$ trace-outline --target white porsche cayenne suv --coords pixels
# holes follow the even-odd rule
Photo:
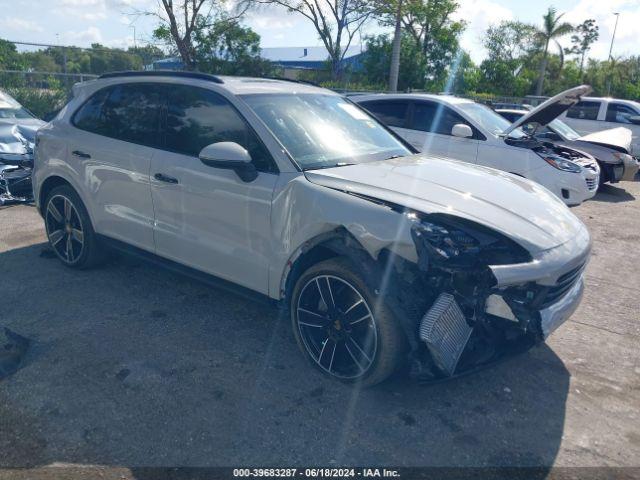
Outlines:
[[[583,292],[583,273],[592,245],[586,228],[555,195],[532,181],[494,169],[422,155],[355,104],[332,92],[297,82],[250,78],[216,77],[198,73],[124,72],[76,85],[71,102],[37,134],[33,180],[36,203],[44,220],[50,245],[64,265],[83,269],[99,264],[109,246],[132,251],[217,284],[267,296],[289,312],[296,341],[311,363],[334,378],[369,385],[379,383],[403,365],[422,382],[457,375],[538,344],[575,311]]]

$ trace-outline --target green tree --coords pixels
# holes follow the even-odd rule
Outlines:
[[[524,95],[530,92],[531,80],[531,68],[536,47],[535,34],[535,27],[518,21],[504,21],[498,25],[489,27],[484,37],[483,44],[487,52],[487,58],[481,63],[480,68],[479,88],[484,92],[505,95]]]
[[[233,75],[258,76],[268,76],[273,74],[273,63],[260,58],[260,36],[249,27],[244,27],[234,20],[218,21],[210,28],[197,29],[195,37],[195,59],[199,70],[213,73]]]
[[[375,36],[366,37],[366,54],[363,59],[363,69],[362,80],[376,89],[386,89],[392,57],[393,43],[389,36],[382,34]],[[426,60],[412,38],[405,32],[401,38],[400,57],[398,83],[398,91],[405,91],[413,89],[425,89],[427,70]]]
[[[432,84],[442,84],[446,79],[447,71],[459,49],[459,38],[466,26],[465,21],[457,21],[452,18],[454,13],[458,10],[459,6],[458,2],[454,0],[406,0],[403,19],[403,27],[413,40],[416,46],[425,58],[427,65],[427,76]]]
[[[580,59],[580,77],[583,74],[585,58],[592,45],[599,39],[599,28],[596,24],[595,19],[587,19],[582,24],[575,26],[575,34],[571,36],[572,47],[564,50],[566,54],[572,54],[577,55]]]
[[[550,43],[554,42],[559,50],[559,55],[562,63],[564,60],[564,51],[557,39],[572,32],[574,28],[571,24],[561,21],[564,14],[557,15],[557,10],[553,7],[549,7],[548,11],[543,17],[543,26],[536,31],[536,38],[539,42],[542,48],[542,58],[540,62],[540,68],[538,80],[536,88],[536,95],[542,95],[548,60],[548,54]]]
[[[311,23],[327,51],[333,79],[338,80],[342,73],[342,62],[356,35],[376,11],[376,4],[370,0],[247,0],[250,4],[283,6],[289,13],[301,16]]]

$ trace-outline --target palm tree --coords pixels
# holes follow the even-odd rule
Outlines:
[[[544,80],[546,72],[548,60],[548,54],[549,46],[552,41],[555,43],[559,50],[561,65],[561,69],[564,62],[564,50],[556,39],[572,32],[574,28],[571,24],[566,22],[562,23],[560,22],[565,13],[557,15],[557,10],[553,7],[549,7],[548,11],[543,17],[543,25],[541,29],[538,29],[535,35],[540,44],[544,46],[543,55],[541,62],[539,76],[536,89],[536,95],[541,95],[543,90]]]

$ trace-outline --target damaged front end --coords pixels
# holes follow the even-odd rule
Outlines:
[[[530,280],[501,286],[492,269],[500,266],[525,265],[535,262],[530,253],[511,239],[478,224],[443,214],[426,215],[405,212],[413,221],[411,232],[418,256],[417,269],[409,287],[406,274],[401,281],[406,283],[396,292],[401,296],[395,307],[405,310],[400,313],[408,323],[405,330],[411,338],[410,369],[412,376],[426,382],[463,374],[521,352],[542,341],[573,312],[564,310],[561,315],[552,314],[553,318],[544,318],[548,309],[578,289],[581,296],[583,263],[557,279],[556,284],[545,286]],[[578,302],[573,299],[571,305],[574,309]]]
[[[28,128],[23,128],[17,124],[9,127],[4,126],[1,130],[5,131],[0,142],[0,205],[31,202],[33,199],[32,188],[33,150],[34,146],[33,141],[35,130]]]

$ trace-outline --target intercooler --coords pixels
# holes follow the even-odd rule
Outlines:
[[[453,295],[442,293],[436,300],[421,322],[419,333],[421,340],[424,341],[437,367],[448,376],[452,376],[473,330],[468,324]]]

